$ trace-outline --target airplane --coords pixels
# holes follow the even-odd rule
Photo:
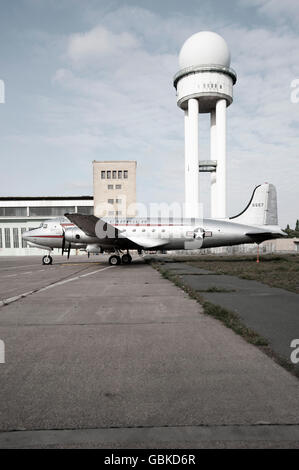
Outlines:
[[[87,249],[88,255],[89,253],[88,248],[86,244],[79,243],[67,244],[64,235],[67,229],[74,226],[66,217],[59,217],[54,219],[50,219],[42,222],[38,228],[33,229],[26,231],[22,234],[22,239],[31,247],[47,250],[49,253],[42,258],[42,263],[45,265],[52,265],[53,259],[50,253],[54,248],[61,249],[63,254],[67,251],[67,258],[69,258],[71,248],[80,249]]]
[[[100,218],[93,215],[85,215],[77,213],[66,213],[65,216],[70,222],[61,221],[59,224],[53,220],[37,228],[23,234],[24,240],[50,249],[54,247],[61,248],[63,253],[67,246],[68,256],[72,247],[84,248],[87,252],[108,253],[114,252],[109,259],[109,265],[131,264],[132,259],[129,250],[136,250],[140,253],[145,250],[190,250],[253,243],[259,244],[266,240],[287,236],[278,225],[276,188],[273,184],[265,183],[255,187],[249,202],[243,211],[237,215],[226,219],[185,219],[121,218],[116,219]],[[127,251],[123,255],[123,250]]]

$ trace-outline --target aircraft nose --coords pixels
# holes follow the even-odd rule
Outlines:
[[[29,233],[29,231],[25,231],[24,233],[23,231],[22,238],[24,241],[28,241]]]

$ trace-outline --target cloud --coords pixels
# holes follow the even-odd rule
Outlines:
[[[184,154],[183,113],[177,106],[172,80],[178,68],[177,56],[181,45],[188,36],[199,30],[210,29],[222,34],[231,48],[232,66],[237,71],[238,80],[234,90],[234,103],[228,109],[228,129],[227,152],[229,214],[238,213],[245,205],[254,186],[264,181],[276,183],[283,224],[297,217],[294,201],[298,196],[297,172],[299,154],[297,141],[299,105],[290,102],[290,82],[299,76],[297,53],[298,32],[291,28],[287,28],[278,21],[269,21],[270,14],[279,16],[277,3],[255,0],[254,4],[260,13],[261,20],[256,27],[251,15],[253,2],[244,0],[240,20],[228,21],[212,6],[202,14],[170,13],[164,16],[145,8],[115,5],[90,16],[90,22],[77,23],[69,34],[46,38],[40,47],[45,47],[46,53],[39,56],[51,58],[43,82],[51,85],[43,94],[32,96],[32,105],[26,107],[26,119],[22,114],[22,123],[30,122],[30,110],[33,116],[30,131],[23,137],[19,129],[13,129],[7,153],[7,159],[19,147],[21,156],[26,149],[27,168],[34,155],[41,155],[48,168],[53,169],[48,180],[51,189],[53,179],[58,192],[63,192],[66,178],[70,182],[79,178],[91,178],[91,160],[137,159],[138,201],[182,201],[184,190]],[[209,117],[203,114],[200,118],[200,159],[209,159]],[[201,175],[201,196],[207,209],[209,205],[209,175]],[[284,14],[285,21],[291,22],[291,6]],[[33,162],[29,172],[35,174]],[[2,144],[7,146],[7,139],[2,139]],[[57,163],[61,171],[54,171]],[[53,74],[50,82],[49,71]],[[41,83],[40,75],[36,83]]]
[[[139,200],[158,200],[169,201],[183,198],[183,169],[184,153],[182,112],[176,107],[172,78],[177,69],[177,54],[181,45],[173,32],[183,28],[185,38],[196,30],[196,20],[186,16],[162,18],[151,12],[137,8],[124,7],[119,11],[108,14],[102,21],[106,26],[99,25],[80,35],[80,40],[87,43],[78,54],[72,55],[72,50],[68,47],[69,67],[57,71],[53,80],[67,91],[71,91],[74,104],[88,133],[99,136],[98,147],[113,159],[130,158],[138,160]],[[294,32],[263,27],[250,28],[238,25],[224,25],[216,30],[228,40],[232,50],[232,66],[237,70],[238,80],[235,90],[235,103],[228,109],[228,181],[230,214],[237,213],[242,207],[236,194],[244,194],[244,205],[255,185],[265,181],[275,182],[284,205],[293,199],[288,190],[296,191],[294,172],[290,171],[287,177],[281,178],[281,163],[283,154],[284,163],[291,168],[297,163],[297,110],[290,100],[290,83],[296,73],[296,51],[293,45],[297,37]],[[209,159],[209,139],[208,116],[202,116],[200,122],[200,159]],[[207,214],[209,205],[209,185],[207,175],[202,175],[201,191]],[[123,19],[123,27],[130,28],[132,41],[124,42],[124,50],[118,49],[119,37],[127,33],[121,27]],[[98,47],[97,31],[104,31],[111,44]],[[106,57],[105,62],[93,62],[96,55]],[[84,138],[85,142],[91,145],[98,140]],[[84,63],[84,68],[77,69],[78,60]],[[144,20],[141,36],[140,20],[143,16]],[[78,36],[72,34],[69,44]]]
[[[69,37],[67,52],[71,60],[76,63],[87,63],[91,61],[110,58],[114,56],[119,56],[137,48],[139,43],[136,37],[132,34],[128,32],[122,32],[118,34],[111,31],[100,25],[84,33],[79,33],[73,34]]]
[[[299,9],[297,0],[239,0],[240,5],[244,7],[250,7],[257,8],[258,13],[269,18],[269,19],[274,20],[279,23],[285,23],[289,20],[297,26],[299,18]]]

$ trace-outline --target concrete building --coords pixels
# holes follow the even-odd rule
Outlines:
[[[21,234],[29,229],[38,227],[42,221],[64,215],[67,212],[78,212],[86,214],[93,214],[93,196],[79,196],[76,197],[0,197],[0,256],[43,254],[45,250],[40,250],[36,248],[31,248],[21,239]]]
[[[94,201],[94,215],[101,217],[109,216],[114,217],[132,217],[136,215],[136,210],[135,206],[136,202],[136,161],[93,161],[93,179]]]
[[[211,218],[226,218],[226,108],[233,102],[233,86],[236,82],[237,78],[235,71],[230,68],[230,52],[224,39],[216,33],[208,31],[203,31],[193,35],[184,42],[179,55],[179,63],[180,69],[174,78],[174,84],[177,94],[177,104],[184,111],[185,135],[185,194],[186,216],[191,217],[199,216],[199,171],[211,172]],[[210,113],[210,160],[199,160],[199,122],[198,113]]]

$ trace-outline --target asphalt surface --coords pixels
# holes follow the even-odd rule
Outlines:
[[[299,295],[279,288],[274,288],[253,280],[247,280],[228,275],[221,275],[183,263],[167,263],[167,269],[181,276],[184,284],[194,290],[198,291],[204,299],[237,313],[245,325],[251,328],[268,340],[269,345],[274,352],[285,360],[290,361],[290,355],[293,350],[290,346],[293,339],[299,339]],[[299,363],[294,366],[299,372]],[[214,289],[219,292],[208,292]]]
[[[75,257],[68,262],[57,258],[52,266],[42,266],[38,257],[8,258],[0,257],[0,338],[5,342],[5,363],[0,365],[0,448],[15,447],[63,448],[82,447],[126,448],[139,447],[157,448],[228,447],[299,447],[299,381],[261,352],[215,320],[203,314],[201,306],[139,258],[130,266],[109,267],[106,258],[95,257],[91,258]]]

